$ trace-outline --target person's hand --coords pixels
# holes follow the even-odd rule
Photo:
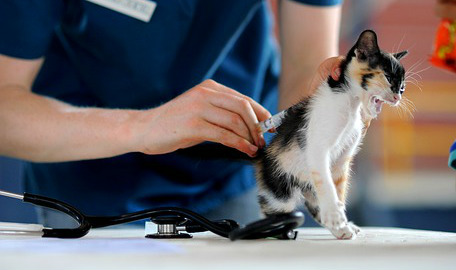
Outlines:
[[[189,147],[207,141],[219,143],[236,149],[253,157],[259,148],[264,147],[265,141],[259,129],[258,123],[271,117],[270,113],[254,100],[212,80],[206,80],[181,95],[157,108],[144,112],[148,115],[142,119],[141,130],[139,140],[141,152],[148,154],[158,154],[171,152],[178,149]]]
[[[321,63],[316,73],[311,82],[309,90],[311,92],[308,94],[313,94],[323,81],[327,80],[328,76],[331,76],[334,80],[338,80],[341,72],[340,67],[341,62],[346,58],[343,56],[339,56],[337,57],[332,57],[327,59]]]

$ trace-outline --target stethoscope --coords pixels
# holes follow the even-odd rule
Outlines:
[[[146,238],[193,238],[189,233],[193,233],[209,231],[218,235],[232,240],[245,239],[254,239],[271,238],[293,240],[297,238],[297,233],[294,229],[303,224],[304,220],[304,215],[300,212],[294,212],[268,216],[265,218],[249,224],[245,226],[240,226],[236,221],[227,219],[224,220],[212,221],[196,213],[186,209],[175,207],[165,207],[141,211],[118,216],[89,216],[85,215],[78,209],[64,202],[43,196],[26,193],[22,195],[0,190],[0,196],[16,199],[39,206],[53,209],[68,215],[74,219],[79,225],[77,228],[66,228],[62,229],[46,228],[38,224],[11,224],[0,229],[0,234],[27,235],[39,235],[43,237],[62,238],[79,238],[84,236],[93,228],[99,228],[127,223],[150,218],[150,222],[146,222]],[[157,230],[154,234],[151,231],[152,223],[156,224]]]

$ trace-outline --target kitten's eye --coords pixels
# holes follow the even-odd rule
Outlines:
[[[402,95],[404,93],[405,89],[405,85],[403,84],[402,83],[400,90],[400,94]]]

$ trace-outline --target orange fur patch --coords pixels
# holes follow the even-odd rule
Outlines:
[[[371,122],[371,119],[367,119],[363,121],[364,126],[362,130],[362,136],[364,137],[366,134]]]
[[[344,175],[334,181],[338,197],[341,202],[345,202],[346,197],[346,193],[348,180],[348,175]]]
[[[364,75],[369,74],[373,74],[374,76],[368,80],[367,81],[367,87],[370,87],[372,83],[374,83],[384,89],[388,88],[388,82],[380,75],[384,73],[379,69],[373,69],[369,68],[368,64],[364,62],[359,62],[355,60],[352,62],[351,75],[354,79],[355,78],[360,85],[362,84],[362,79]]]
[[[315,186],[316,190],[317,188],[317,194],[319,189],[320,190],[322,184],[322,180],[320,174],[317,172],[311,172],[311,177]]]
[[[350,166],[353,157],[347,157],[344,161],[342,167],[343,168],[338,168],[342,173],[343,174],[339,176],[335,176],[338,178],[333,179],[334,184],[336,188],[336,190],[338,197],[341,202],[345,202],[346,197],[347,185],[348,187],[349,173]]]

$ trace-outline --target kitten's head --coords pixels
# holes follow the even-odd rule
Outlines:
[[[351,85],[359,90],[364,112],[369,116],[375,118],[380,112],[384,102],[392,106],[398,106],[405,89],[405,71],[399,60],[409,52],[405,51],[397,53],[388,53],[380,50],[377,41],[377,36],[375,32],[371,30],[365,30],[359,37],[357,42],[349,52],[346,59],[344,70],[344,77]]]

